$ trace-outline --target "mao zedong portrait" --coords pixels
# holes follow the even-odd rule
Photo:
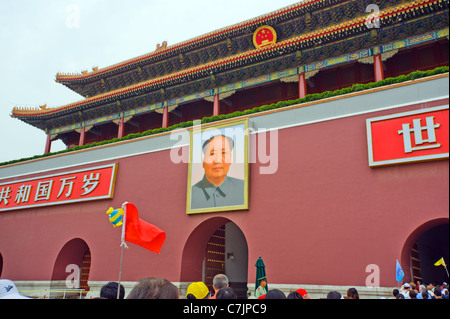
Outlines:
[[[202,179],[191,188],[191,209],[197,209],[217,207],[235,206],[244,204],[244,181],[227,175],[231,165],[232,153],[234,146],[233,139],[224,135],[217,135],[208,139],[202,146],[203,158],[202,166],[204,170],[204,175]]]

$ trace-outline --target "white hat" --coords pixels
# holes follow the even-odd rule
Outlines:
[[[18,290],[15,284],[10,280],[5,279],[1,279],[0,282],[0,299],[31,299],[31,298],[21,295]]]

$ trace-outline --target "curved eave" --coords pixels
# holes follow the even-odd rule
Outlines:
[[[194,74],[201,77],[209,76],[211,71],[215,71],[220,72],[229,70],[248,62],[257,62],[275,56],[280,49],[298,49],[301,45],[313,40],[327,39],[343,32],[365,28],[366,17],[360,17],[350,21],[326,28],[322,30],[313,32],[277,43],[263,48],[255,49],[230,57],[185,70],[176,73],[150,80],[134,85],[109,92],[63,106],[52,108],[27,108],[15,107],[12,112],[12,116],[25,121],[46,119],[69,113],[80,111],[94,105],[113,102],[125,98],[132,96],[138,96],[150,91],[159,89],[166,86],[177,84],[185,80],[189,81]],[[380,21],[407,12],[415,8],[422,7],[430,3],[439,2],[439,0],[419,0],[411,3],[403,4],[387,10],[380,12]]]

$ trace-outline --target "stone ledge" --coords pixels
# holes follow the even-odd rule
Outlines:
[[[392,291],[397,287],[380,287],[350,286],[321,285],[279,284],[269,282],[269,289],[278,289],[282,291],[287,295],[291,292],[301,288],[306,290],[312,299],[325,299],[329,291],[338,291],[345,297],[348,289],[352,287],[356,288],[361,299],[388,299],[392,297]],[[15,281],[15,282],[20,293],[26,296],[41,299],[62,299],[65,293],[72,298],[78,298],[78,290],[67,288],[64,281]],[[89,299],[99,297],[101,288],[108,281],[89,281],[90,290],[84,298]],[[190,282],[173,282],[174,285],[178,287],[181,298],[185,299],[186,290]],[[125,298],[138,282],[121,282],[125,289]],[[251,294],[249,299],[255,299],[254,294],[255,284],[248,284],[247,287]]]

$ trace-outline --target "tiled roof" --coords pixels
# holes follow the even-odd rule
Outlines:
[[[174,80],[179,80],[193,74],[204,73],[206,77],[211,69],[218,68],[226,69],[234,64],[268,55],[280,49],[298,45],[300,43],[322,38],[333,36],[343,31],[363,26],[366,22],[366,17],[364,16],[316,31],[308,33],[282,41],[266,47],[255,49],[229,57],[218,60],[168,75],[152,79],[130,86],[105,93],[63,106],[50,108],[44,107],[31,108],[15,107],[12,112],[12,117],[23,118],[43,118],[56,115],[68,111],[80,110],[86,108],[95,103],[109,103],[118,99],[125,98],[133,95],[138,96],[145,90],[157,89],[161,85],[169,85],[173,84]],[[380,12],[380,21],[386,19],[419,7],[444,0],[416,0],[396,6]],[[285,12],[298,4],[280,10],[276,11],[272,14],[279,12]],[[315,1],[311,0],[304,3],[312,3]]]
[[[300,2],[264,15],[230,26],[206,34],[180,43],[172,46],[168,46],[164,49],[149,53],[123,62],[87,73],[86,72],[78,74],[70,74],[58,73],[56,76],[56,82],[68,82],[87,79],[102,74],[106,74],[111,71],[122,68],[125,68],[134,64],[162,55],[196,44],[202,44],[202,42],[216,38],[220,36],[225,36],[234,31],[247,28],[264,22],[275,17],[286,15],[293,11],[313,5],[313,4],[325,1],[326,0],[305,0]]]

